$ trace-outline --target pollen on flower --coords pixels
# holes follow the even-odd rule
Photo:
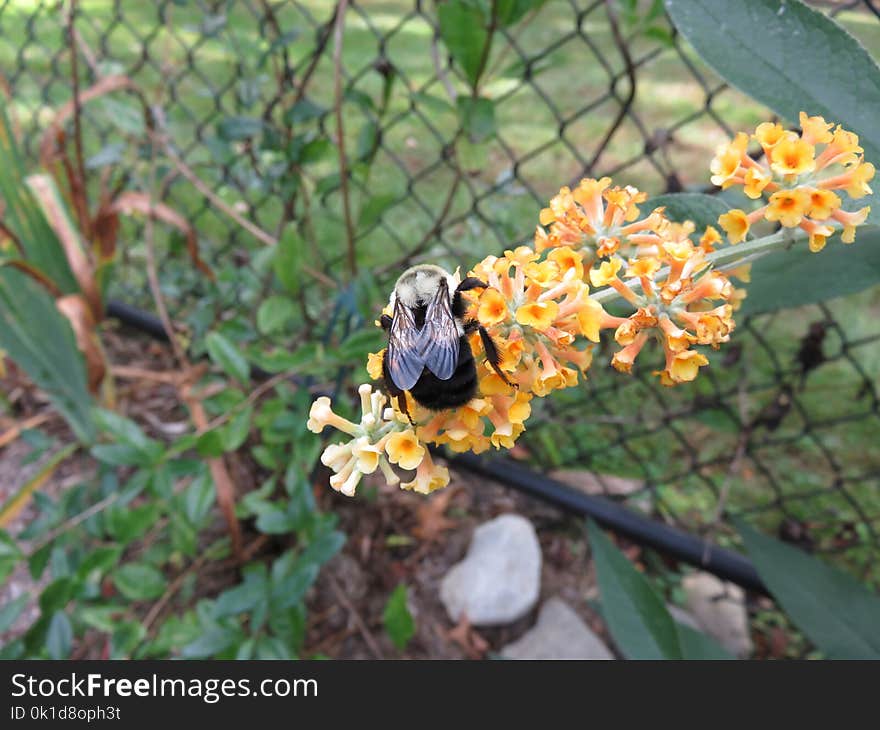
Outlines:
[[[764,155],[763,160],[752,158],[746,153],[742,134],[720,149],[710,167],[713,183],[723,188],[741,185],[746,196],[758,202],[759,207],[749,213],[739,210],[727,212],[718,221],[732,244],[744,240],[749,228],[762,218],[789,228],[799,228],[807,234],[810,250],[816,252],[823,248],[827,238],[842,229],[842,240],[853,242],[858,223],[843,219],[862,211],[847,211],[840,193],[845,193],[850,200],[856,200],[872,193],[870,183],[875,173],[874,165],[864,160],[858,136],[823,118],[801,112],[799,116],[800,132],[789,130],[777,123],[759,124],[752,137],[760,143]]]

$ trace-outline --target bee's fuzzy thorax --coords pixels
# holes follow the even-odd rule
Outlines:
[[[433,298],[437,291],[440,279],[446,278],[450,294],[456,290],[458,282],[454,276],[439,266],[424,264],[411,267],[402,273],[396,283],[388,303],[393,308],[395,302],[398,297],[403,305],[413,308],[426,304]]]

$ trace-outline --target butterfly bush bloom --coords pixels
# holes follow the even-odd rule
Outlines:
[[[721,216],[718,222],[733,244],[744,241],[754,224],[763,219],[788,228],[800,228],[808,234],[810,251],[821,251],[837,225],[843,228],[842,241],[849,244],[855,240],[855,228],[864,223],[870,211],[870,205],[851,211],[845,210],[841,192],[849,200],[857,200],[871,194],[870,182],[875,173],[874,165],[864,159],[858,136],[817,116],[800,112],[800,135],[776,123],[759,124],[751,138],[761,145],[763,161],[755,160],[746,152],[750,137],[743,132],[719,148],[710,166],[712,183],[724,189],[741,185],[745,195],[761,204],[750,213],[737,208]]]
[[[611,187],[611,178],[605,177],[598,180],[584,178],[574,190],[564,187],[552,198],[548,207],[541,210],[534,240],[536,252],[541,252],[548,248],[566,246],[580,251],[587,264],[595,258],[607,257],[619,251],[627,253],[645,244],[655,244],[658,240],[658,230],[666,223],[660,208],[642,218],[638,204],[647,200],[647,194],[631,186]]]
[[[357,424],[334,413],[327,397],[315,400],[307,426],[317,434],[329,425],[348,437],[325,448],[321,459],[333,472],[331,487],[352,496],[362,476],[379,471],[388,483],[425,494],[449,484],[449,471],[432,460],[428,445],[442,445],[455,452],[511,448],[525,429],[536,399],[578,384],[593,362],[593,347],[606,329],[617,346],[609,364],[627,374],[652,341],[659,344],[658,369],[653,372],[666,387],[692,382],[709,363],[708,353],[727,342],[735,328],[733,316],[746,294],[745,288],[733,286],[731,278],[748,284],[752,258],[797,241],[771,236],[755,241],[743,255],[737,254],[759,220],[766,220],[788,229],[800,229],[813,252],[822,249],[828,236],[841,227],[844,242],[851,243],[870,208],[846,211],[844,202],[870,195],[874,166],[864,160],[857,136],[824,120],[801,113],[799,134],[774,123],[759,124],[753,135],[740,134],[719,149],[710,166],[711,182],[725,189],[740,185],[747,197],[758,202],[752,212],[734,208],[700,231],[692,221],[671,222],[661,206],[644,215],[638,206],[648,197],[631,186],[615,187],[609,178],[583,180],[573,189],[564,186],[540,213],[533,246],[522,246],[482,260],[468,272],[488,286],[463,293],[468,307],[466,316],[483,324],[497,347],[504,379],[489,366],[478,332],[469,339],[477,365],[478,393],[461,408],[436,412],[425,409],[405,392],[408,417],[369,385],[360,385],[361,419]],[[381,380],[384,351],[368,355],[367,371],[374,380]],[[601,303],[614,299],[628,307],[629,316],[613,316]],[[763,161],[754,160],[746,151],[751,140],[762,146]],[[395,469],[415,474],[403,482]]]

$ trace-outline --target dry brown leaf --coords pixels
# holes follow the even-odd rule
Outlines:
[[[41,425],[51,418],[52,413],[46,412],[38,414],[13,425],[0,435],[0,448],[4,447],[18,438],[23,431],[35,428]]]
[[[243,543],[240,524],[235,513],[235,487],[223,457],[216,457],[208,460],[209,467],[214,482],[217,502],[225,519],[232,543],[233,554],[237,561],[241,562],[243,555]],[[200,432],[208,427],[208,419],[202,402],[194,396],[189,385],[185,385],[180,388],[181,395],[187,404],[194,424]]]
[[[94,268],[81,241],[80,234],[73,226],[63,207],[51,177],[43,174],[26,177],[26,183],[39,202],[48,223],[58,238],[64,251],[71,270],[81,290],[87,300],[95,319],[100,320],[103,316],[103,305],[98,285],[94,275]]]
[[[56,307],[69,321],[74,332],[78,349],[82,352],[86,365],[89,390],[93,393],[97,393],[107,371],[106,360],[96,330],[96,324],[88,305],[82,295],[73,294],[61,297],[56,300]]]
[[[134,214],[149,215],[156,220],[167,224],[179,230],[185,235],[189,254],[194,264],[213,281],[214,275],[210,267],[200,258],[195,230],[183,216],[167,205],[162,203],[152,203],[149,195],[141,192],[128,191],[120,194],[109,204],[108,209],[129,216]]]
[[[75,101],[71,99],[59,108],[52,122],[41,138],[39,155],[41,164],[45,169],[51,169],[58,158],[58,144],[64,137],[62,124],[71,117],[75,109]],[[129,77],[122,75],[110,75],[102,78],[96,83],[79,94],[79,102],[80,106],[104,95],[123,89],[137,90],[135,84]]]
[[[447,633],[448,638],[458,645],[470,659],[479,659],[484,657],[489,648],[489,644],[471,625],[466,615],[462,615],[457,625]]]
[[[453,529],[457,526],[457,522],[446,518],[445,513],[452,499],[458,492],[458,488],[447,488],[422,501],[415,513],[419,523],[412,531],[413,536],[426,542],[433,542],[445,531]]]

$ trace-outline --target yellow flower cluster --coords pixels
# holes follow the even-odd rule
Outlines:
[[[749,259],[790,242],[773,235],[751,245],[748,256],[738,256],[713,225],[698,235],[693,221],[671,222],[661,206],[644,216],[639,206],[648,196],[632,187],[613,187],[609,178],[583,180],[573,189],[564,186],[541,212],[532,247],[524,246],[482,260],[468,273],[488,286],[467,292],[468,316],[485,327],[499,351],[501,378],[486,361],[481,337],[475,332],[469,341],[478,367],[478,394],[463,407],[433,413],[405,394],[409,418],[368,385],[361,386],[362,418],[357,424],[335,415],[325,397],[314,402],[308,425],[316,433],[329,425],[351,436],[348,441],[327,446],[321,460],[335,472],[330,485],[345,494],[353,494],[362,475],[381,470],[389,484],[400,483],[391,465],[417,472],[414,479],[400,486],[424,493],[447,485],[449,472],[431,460],[427,444],[444,445],[456,452],[511,448],[526,428],[533,400],[576,385],[592,363],[592,343],[599,343],[601,329],[612,329],[619,348],[610,360],[616,370],[628,373],[650,339],[659,342],[665,363],[654,373],[666,387],[693,381],[709,360],[697,347],[717,348],[728,340],[735,326],[733,314],[746,292],[731,285],[730,276],[749,281]],[[724,188],[740,184],[748,197],[765,203],[755,211],[731,210],[717,220],[730,245],[740,243],[759,219],[777,221],[786,228],[802,228],[813,251],[820,250],[835,226],[842,226],[844,242],[853,242],[855,228],[866,220],[869,208],[847,213],[835,189],[857,199],[869,193],[874,167],[863,159],[856,135],[802,113],[800,135],[771,123],[759,125],[753,136],[763,147],[766,163],[755,161],[746,153],[750,137],[742,133],[720,150],[711,164],[712,182]],[[633,311],[628,317],[610,315],[600,302],[613,299],[624,301]],[[366,368],[373,379],[381,378],[384,352],[370,354]]]
[[[353,496],[362,476],[380,470],[388,484],[400,484],[401,488],[427,494],[436,489],[444,487],[449,483],[448,469],[434,463],[427,449],[420,441],[405,419],[400,419],[391,408],[385,407],[388,401],[385,395],[374,391],[368,383],[359,387],[361,403],[361,420],[356,424],[332,411],[330,398],[323,396],[313,401],[306,428],[319,435],[327,425],[350,436],[350,440],[327,445],[320,460],[335,473],[330,479],[330,486],[347,496]],[[412,481],[402,483],[390,464],[396,465],[405,470],[416,470]]]
[[[659,208],[643,218],[637,205],[647,200],[647,194],[631,186],[611,187],[611,178],[605,177],[600,179],[583,179],[574,190],[564,187],[552,198],[548,207],[541,210],[535,236],[535,250],[541,252],[548,248],[569,247],[581,253],[585,262],[589,265],[595,258],[608,256],[617,252],[630,253],[642,246],[656,244],[661,236],[661,231],[667,223]]]
[[[843,191],[854,201],[872,193],[869,183],[875,172],[874,165],[864,160],[857,135],[825,121],[821,116],[808,116],[802,111],[800,117],[801,134],[789,131],[777,123],[761,123],[750,137],[759,143],[763,152],[763,161],[754,160],[746,150],[751,138],[742,132],[720,148],[711,163],[712,183],[725,189],[741,185],[745,196],[765,204],[748,213],[740,209],[732,210],[718,218],[731,243],[743,242],[753,224],[762,219],[777,223],[786,228],[800,227],[808,234],[810,251],[821,251],[834,229],[829,223],[835,222],[843,226],[842,242],[854,242],[856,227],[864,223],[870,211],[870,205],[851,212],[842,209],[843,201],[835,191]]]

